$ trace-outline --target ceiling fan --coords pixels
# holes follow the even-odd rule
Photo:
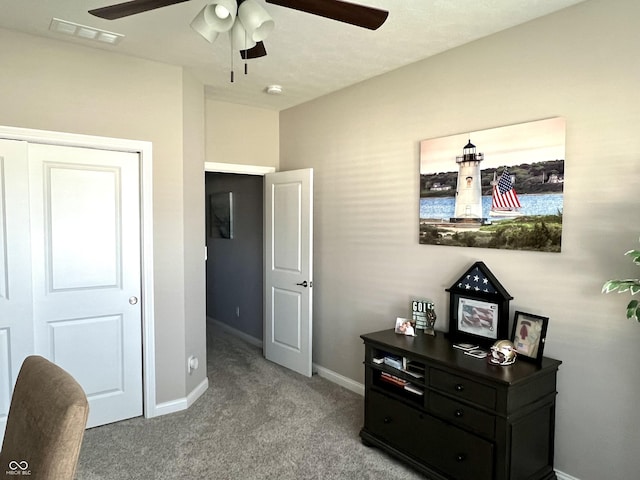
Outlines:
[[[191,23],[191,27],[211,43],[216,39],[219,33],[229,32],[233,49],[239,50],[243,59],[259,58],[267,54],[263,41],[274,26],[274,22],[264,8],[255,0],[211,0],[211,3],[205,6]],[[338,0],[264,0],[268,3],[316,15],[372,30],[379,28],[388,17],[388,11]],[[132,0],[122,3],[90,10],[90,14],[104,19],[113,20],[184,2],[189,0]]]

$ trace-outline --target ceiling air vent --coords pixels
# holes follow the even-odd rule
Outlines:
[[[124,35],[78,24],[57,18],[53,18],[49,26],[49,30],[55,32],[73,36],[83,39],[95,41],[112,45],[118,44],[124,37]]]

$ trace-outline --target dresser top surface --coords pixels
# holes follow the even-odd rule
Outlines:
[[[385,346],[393,349],[406,351],[408,355],[446,367],[452,368],[486,378],[498,383],[514,384],[528,381],[535,377],[556,371],[562,362],[551,358],[545,357],[540,365],[524,360],[518,359],[515,364],[508,366],[501,366],[488,363],[486,358],[480,359],[464,354],[462,350],[454,348],[452,343],[441,331],[435,336],[420,334],[414,337],[394,333],[394,329],[390,329],[361,335],[364,341],[378,346],[384,350]]]

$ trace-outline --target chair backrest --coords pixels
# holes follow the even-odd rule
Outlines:
[[[0,474],[19,475],[29,473],[32,480],[42,479],[51,480],[73,480],[87,421],[89,408],[85,392],[70,374],[55,364],[40,356],[28,356],[22,365],[15,386],[10,406],[2,448],[0,452]]]

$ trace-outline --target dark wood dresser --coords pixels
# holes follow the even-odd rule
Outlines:
[[[360,433],[363,443],[381,448],[411,465],[434,480],[554,480],[556,476],[553,468],[556,386],[556,377],[560,361],[545,357],[540,365],[521,360],[507,367],[489,364],[486,359],[474,358],[453,347],[451,342],[440,331],[436,337],[422,335],[415,337],[398,335],[392,329],[361,335],[365,345],[365,423]]]

